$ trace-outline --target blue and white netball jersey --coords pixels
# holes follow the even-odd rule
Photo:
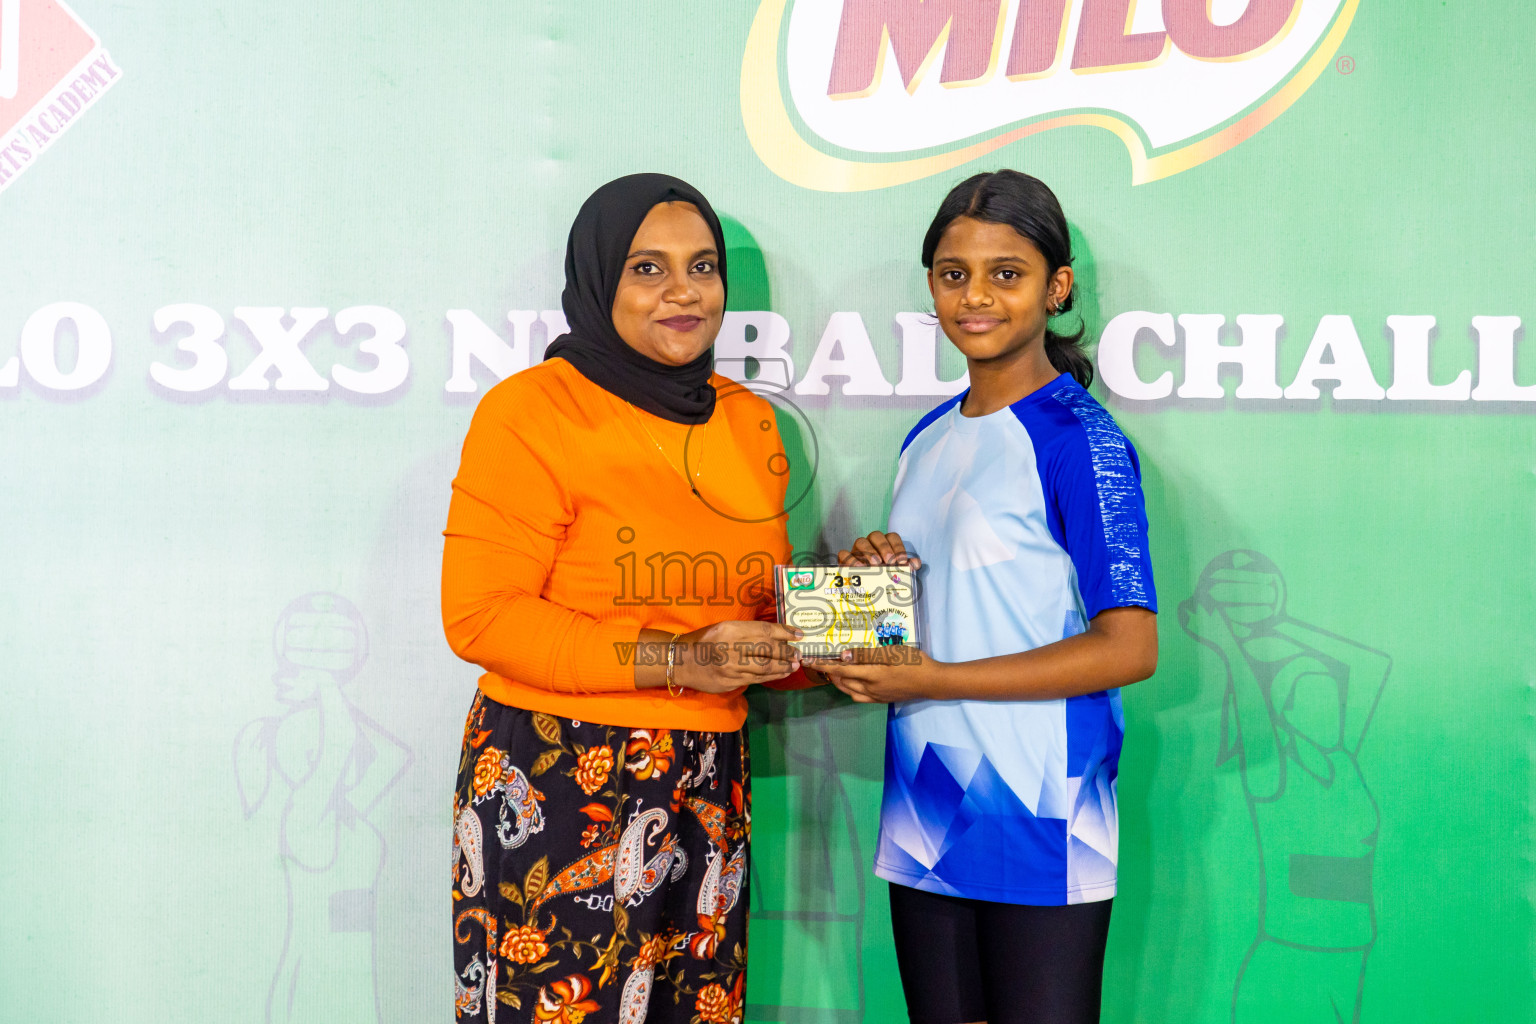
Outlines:
[[[923,416],[902,447],[889,526],[921,560],[927,649],[939,661],[970,661],[1032,649],[1084,631],[1087,621],[1107,607],[1156,606],[1137,456],[1109,413],[1065,373],[1012,406],[979,418],[960,415],[961,395]],[[924,890],[998,902],[1054,906],[1107,899],[1115,893],[1118,834],[1115,786],[1124,727],[1119,692],[1113,690],[1062,700],[1006,702],[922,700],[890,707],[881,827],[875,870],[881,878]]]

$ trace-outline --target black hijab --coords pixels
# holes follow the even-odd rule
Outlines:
[[[664,174],[642,173],[619,178],[600,187],[584,202],[570,230],[565,261],[566,284],[561,299],[570,330],[549,344],[544,358],[559,357],[571,363],[587,379],[634,406],[673,422],[696,424],[710,419],[717,395],[709,380],[713,365],[713,346],[691,362],[677,367],[652,360],[629,346],[612,325],[612,306],[634,235],[652,208],[662,202],[681,201],[696,205],[714,237],[722,285],[726,281],[725,246],[720,222],[706,198],[686,182]]]

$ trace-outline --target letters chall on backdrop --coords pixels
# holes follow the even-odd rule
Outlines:
[[[791,459],[789,534],[799,552],[830,551],[885,523],[900,440],[924,412],[965,388],[964,362],[937,330],[919,258],[921,235],[947,189],[976,170],[1015,166],[1048,182],[1068,214],[1098,396],[1139,451],[1162,604],[1158,674],[1126,691],[1117,895],[1105,974],[1105,1020],[1114,1022],[1517,1021],[1533,1012],[1531,716],[1536,380],[1529,240],[1536,225],[1528,136],[1536,81],[1522,50],[1536,23],[1526,5],[1310,0],[760,0],[736,4],[277,4],[0,0],[0,766],[0,1021],[449,1021],[454,1011],[448,898],[453,772],[476,672],[446,648],[437,611],[441,534],[460,445],[477,400],[562,333],[560,260],[571,216],[596,184],[632,170],[680,174],[711,196],[724,221],[732,288],[716,366],[772,403]],[[869,870],[879,812],[885,710],[813,690],[752,696],[753,837],[748,1021],[853,1023],[905,1020],[883,887]],[[669,557],[636,540],[614,572],[639,598],[668,601]],[[1235,578],[1273,595],[1262,607],[1224,596]]]

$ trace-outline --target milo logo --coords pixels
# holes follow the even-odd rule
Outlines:
[[[763,0],[748,38],[742,77],[742,110],[749,137],[762,160],[781,177],[811,189],[850,191],[892,186],[948,170],[1031,134],[1075,124],[1099,127],[1119,135],[1130,153],[1133,184],[1169,176],[1227,151],[1282,114],[1334,59],[1359,0],[930,0]]]

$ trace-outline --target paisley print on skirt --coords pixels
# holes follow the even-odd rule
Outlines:
[[[460,1021],[549,1024],[738,1024],[743,1017],[750,792],[745,734],[631,728],[585,723],[505,706],[477,693],[467,721],[454,801],[453,908],[457,1016]]]

